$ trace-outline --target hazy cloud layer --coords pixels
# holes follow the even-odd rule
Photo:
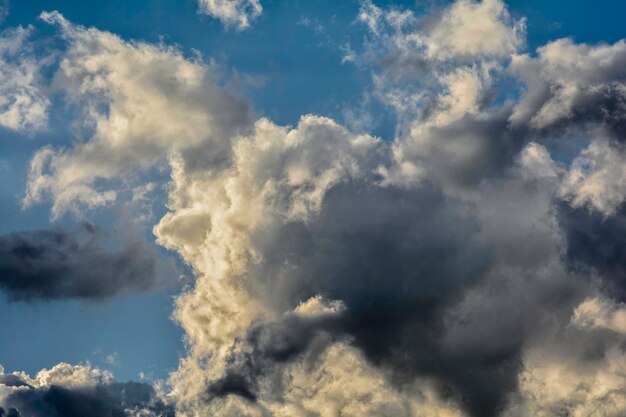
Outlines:
[[[174,278],[174,267],[158,259],[155,250],[140,242],[125,243],[119,248],[109,248],[105,246],[107,242],[100,230],[89,224],[84,224],[74,230],[57,229],[15,232],[0,236],[0,289],[5,292],[8,298],[15,301],[41,301],[59,299],[103,300],[128,291],[145,291],[160,285]]]
[[[624,234],[625,167],[624,150],[624,44],[581,45],[567,39],[551,42],[532,54],[525,54],[524,21],[511,18],[502,0],[459,0],[426,16],[364,2],[357,18],[368,30],[366,41],[345,58],[371,72],[373,95],[398,116],[395,140],[387,142],[368,134],[356,134],[329,118],[304,114],[296,126],[280,126],[265,117],[254,121],[244,100],[219,86],[213,66],[171,48],[125,41],[112,34],[71,24],[55,11],[41,17],[57,25],[66,44],[53,84],[69,103],[81,104],[90,130],[86,140],[64,149],[43,148],[31,159],[26,205],[50,199],[54,216],[112,204],[128,177],[141,185],[141,174],[155,167],[169,169],[167,212],[153,228],[158,243],[178,253],[197,275],[193,286],[178,297],[174,315],[185,331],[189,350],[170,379],[170,399],[181,416],[423,416],[516,417],[574,415],[620,416],[626,412],[626,382],[624,378]],[[559,145],[570,143],[573,135],[584,140],[571,159],[559,154]]]

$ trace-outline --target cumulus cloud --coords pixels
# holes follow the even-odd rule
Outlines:
[[[41,57],[36,57],[32,47],[28,42],[33,28],[18,27],[11,29],[5,29],[0,35],[0,126],[13,130],[31,133],[43,130],[47,126],[49,100],[44,92],[40,72],[45,62]],[[5,17],[5,10],[9,10],[6,2],[0,6],[0,21]]]
[[[524,20],[512,21],[504,3],[500,0],[485,0],[481,1],[465,0],[457,1],[422,23],[412,11],[395,9],[383,10],[368,0],[362,2],[358,19],[366,24],[375,35],[386,37],[404,53],[422,53],[426,59],[441,61],[460,59],[472,60],[478,57],[507,56],[518,50],[524,43]]]
[[[252,21],[261,15],[263,9],[259,0],[198,0],[199,4],[200,12],[210,15],[219,20],[227,27],[233,26],[238,30],[249,28]]]
[[[0,371],[0,416],[13,417],[27,416],[38,417],[51,416],[62,417],[85,416],[104,417],[108,416],[133,417],[169,417],[175,415],[173,409],[162,400],[159,394],[151,385],[133,382],[123,383],[116,382],[110,373],[88,366],[61,363],[50,369],[41,370],[33,377],[21,372],[6,374]]]
[[[453,57],[492,56],[506,56],[516,51],[524,42],[524,21],[512,22],[505,4],[500,0],[485,0],[478,2],[471,0],[462,0],[454,3],[444,11],[439,19],[428,33],[426,43],[428,56],[443,59]]]
[[[589,415],[592,408],[613,416],[622,414],[624,393],[622,311],[624,296],[624,208],[621,93],[623,88],[621,57],[622,44],[589,46],[562,40],[541,47],[536,57],[518,55],[524,47],[524,22],[513,20],[500,0],[458,1],[426,18],[398,8],[383,9],[364,1],[358,18],[368,27],[369,38],[354,62],[371,69],[378,97],[398,115],[397,135],[392,142],[353,132],[328,118],[305,114],[295,126],[280,126],[267,119],[252,120],[245,101],[219,87],[211,66],[165,46],[127,42],[109,33],[74,25],[55,12],[41,17],[58,25],[68,45],[52,85],[83,108],[90,131],[87,140],[64,149],[42,148],[32,159],[26,203],[51,198],[53,214],[102,206],[115,199],[126,178],[159,166],[170,169],[167,212],[153,228],[158,243],[178,253],[197,275],[194,284],[177,298],[174,315],[185,331],[188,351],[170,380],[176,411],[185,416],[394,416],[526,417],[558,414]],[[568,162],[553,150],[573,132],[585,138],[589,146]],[[496,99],[502,87],[519,89],[517,97]]]
[[[626,198],[626,151],[622,149],[623,146],[612,146],[605,141],[596,141],[583,151],[573,162],[567,176],[564,180],[561,192],[564,197],[569,200],[574,207],[587,207],[609,216],[615,214]]]
[[[70,298],[88,300],[102,300],[126,291],[146,291],[156,286],[165,284],[174,272],[174,267],[158,260],[155,250],[140,242],[131,242],[118,249],[105,247],[106,239],[100,230],[89,224],[84,224],[74,230],[57,229],[15,232],[0,236],[0,289],[4,291],[11,301],[40,301]]]
[[[623,305],[618,305],[606,299],[594,298],[588,298],[575,309],[572,319],[572,323],[577,326],[585,328],[596,328],[612,330],[619,333],[626,334],[626,307]]]
[[[81,207],[100,207],[112,203],[117,196],[113,189],[98,189],[95,185],[96,179],[111,180],[151,167],[176,153],[182,154],[201,163],[217,166],[231,158],[228,138],[248,126],[248,108],[246,104],[217,85],[217,76],[210,66],[198,60],[186,59],[177,49],[160,45],[127,42],[112,34],[71,24],[57,11],[40,15],[44,21],[58,26],[67,47],[55,76],[54,87],[62,92],[68,102],[77,105],[91,139],[71,149],[43,148],[32,158],[29,175],[29,184],[24,201],[25,207],[49,196],[54,200],[52,213],[55,218],[68,210],[77,210]]]
[[[626,77],[624,66],[626,58],[626,44],[623,40],[611,45],[604,44],[598,45],[577,44],[571,39],[560,39],[537,49],[537,58],[526,55],[515,55],[511,63],[510,71],[521,78],[527,84],[527,90],[524,96],[516,105],[510,120],[516,123],[528,123],[539,129],[575,123],[599,122],[623,141],[624,125],[625,93],[624,84]]]
[[[457,119],[465,114],[476,110],[484,94],[484,87],[490,86],[491,72],[501,62],[524,46],[525,25],[524,20],[515,21],[511,18],[503,2],[499,0],[473,1],[458,1],[428,16],[418,16],[413,11],[394,8],[382,9],[368,0],[362,2],[358,19],[369,29],[370,35],[362,51],[351,57],[358,65],[374,66],[374,89],[382,101],[401,113],[408,113],[409,118]],[[433,106],[447,109],[447,116],[445,111],[432,111]]]

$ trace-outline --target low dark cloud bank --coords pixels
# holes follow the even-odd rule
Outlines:
[[[42,388],[33,388],[23,381],[6,382],[7,374],[1,384],[11,387],[22,387],[11,392],[4,400],[4,407],[0,407],[0,417],[128,417],[136,415],[142,415],[154,417],[171,417],[175,415],[173,408],[165,403],[156,396],[154,388],[149,384],[133,382],[123,383],[113,382],[81,387],[67,387],[60,385],[53,385]],[[7,376],[19,380],[17,376],[9,375]]]
[[[62,299],[104,300],[126,291],[146,291],[162,283],[167,273],[174,273],[174,269],[158,259],[155,250],[140,242],[125,243],[122,248],[107,248],[105,238],[101,230],[89,224],[83,224],[73,230],[57,229],[15,232],[0,236],[0,287],[11,301],[25,301],[29,302]]]

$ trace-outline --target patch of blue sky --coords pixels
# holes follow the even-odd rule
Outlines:
[[[172,309],[172,290],[138,295],[120,296],[105,303],[87,303],[74,301],[52,302],[40,304],[8,303],[4,297],[0,298],[0,328],[2,332],[0,347],[0,362],[7,371],[24,371],[34,374],[40,369],[53,366],[60,362],[76,363],[88,363],[112,371],[119,380],[138,380],[140,372],[153,379],[163,379],[175,368],[184,349],[182,342],[182,330],[169,319]],[[119,354],[119,365],[106,362],[106,356],[115,353]]]

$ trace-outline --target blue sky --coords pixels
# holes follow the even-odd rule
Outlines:
[[[115,33],[124,39],[178,46],[185,57],[193,57],[197,50],[207,62],[214,59],[224,77],[250,104],[255,117],[265,116],[278,125],[296,126],[302,115],[313,114],[330,117],[342,124],[350,125],[349,113],[364,108],[373,118],[366,132],[391,142],[397,129],[395,113],[382,103],[371,98],[372,74],[369,68],[343,61],[348,46],[359,49],[368,35],[367,28],[356,20],[361,4],[356,1],[304,0],[285,1],[271,0],[263,2],[263,14],[245,31],[225,27],[213,17],[199,13],[197,0],[120,0],[98,1],[60,0],[11,0],[8,15],[2,24],[3,28],[34,25],[34,39],[44,42],[38,48],[47,49],[46,42],[53,42],[57,29],[37,19],[41,12],[56,10],[72,23]],[[14,302],[0,295],[0,330],[11,343],[0,343],[0,363],[8,371],[24,370],[30,374],[63,361],[70,363],[90,363],[113,372],[119,380],[136,380],[141,372],[151,379],[163,379],[176,368],[185,351],[184,332],[171,318],[175,296],[188,285],[192,270],[175,253],[156,246],[150,224],[143,224],[133,232],[163,257],[176,263],[177,273],[188,277],[140,294],[132,293],[101,301],[51,300],[40,302]],[[77,140],[67,122],[73,110],[63,107],[56,97],[52,105],[59,109],[51,115],[50,128],[40,133],[18,133],[2,127],[0,141],[0,233],[50,228],[51,222],[49,201],[22,210],[20,203],[26,189],[28,164],[34,153],[44,145],[71,146]],[[527,18],[527,50],[533,55],[536,48],[558,38],[571,37],[578,43],[614,43],[624,37],[623,18],[626,14],[626,3],[618,0],[572,1],[510,0],[506,3],[513,19]],[[82,219],[115,230],[124,229],[123,212],[98,210],[77,215],[68,214],[52,223],[69,227]],[[450,3],[431,1],[381,1],[374,3],[384,9],[394,7],[425,12]],[[166,213],[164,189],[151,203],[155,220]],[[166,178],[167,174],[156,170],[147,174],[152,178]],[[107,355],[119,355],[119,361],[107,361]]]

